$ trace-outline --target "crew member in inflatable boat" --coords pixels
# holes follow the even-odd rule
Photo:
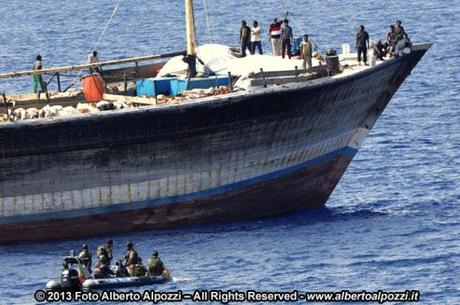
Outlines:
[[[81,252],[79,253],[78,257],[89,272],[89,273],[93,272],[91,270],[92,260],[92,256],[90,252],[87,244],[83,244],[81,248]]]
[[[132,242],[127,242],[126,247],[127,253],[124,259],[123,264],[124,265],[129,276],[136,276],[136,266],[139,262],[139,256],[136,250],[135,250]]]
[[[149,276],[158,276],[162,275],[166,268],[165,267],[159,256],[159,253],[155,250],[152,255],[149,259],[147,265],[147,271]]]

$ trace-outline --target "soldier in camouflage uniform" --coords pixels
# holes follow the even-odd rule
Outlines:
[[[90,253],[87,245],[85,244],[83,244],[81,250],[81,251],[78,256],[78,257],[86,268],[88,269],[89,273],[91,273],[92,257],[91,253]]]
[[[148,276],[161,276],[165,269],[165,267],[163,263],[159,257],[159,253],[155,251],[149,259],[147,265]]]

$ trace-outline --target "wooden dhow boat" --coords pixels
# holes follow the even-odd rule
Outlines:
[[[230,65],[219,73],[222,77],[229,75],[228,85],[200,89],[187,88],[175,97],[155,94],[149,97],[124,95],[125,90],[104,95],[103,99],[109,103],[122,102],[130,107],[71,115],[0,122],[0,243],[68,238],[205,223],[266,217],[324,205],[360,147],[388,103],[432,44],[413,44],[409,54],[381,62],[373,66],[358,66],[355,54],[339,55],[340,70],[333,74],[327,65],[316,65],[309,71],[298,70],[299,60],[284,60],[282,69],[263,66],[269,56],[259,57],[260,69],[242,75]],[[162,61],[139,66],[143,61],[177,56],[173,53],[97,64],[1,74],[0,78],[43,74],[135,63],[134,67],[106,71],[107,83],[120,82],[125,89],[127,80],[154,78],[167,65]],[[194,35],[193,2],[186,0],[187,42],[187,56],[192,59],[198,55]],[[67,96],[55,92],[50,99],[50,107],[56,105],[76,107],[84,101],[83,95]],[[32,95],[15,100],[15,107],[44,107],[46,100],[35,101]],[[11,104],[7,102],[2,106],[3,114],[11,113]],[[251,58],[234,60],[244,67]],[[205,76],[208,81],[217,76]],[[186,79],[189,85],[195,79]],[[6,95],[5,100],[16,98]]]

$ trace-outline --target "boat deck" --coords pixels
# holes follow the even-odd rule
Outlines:
[[[281,60],[287,70],[275,70],[271,67],[265,67],[256,73],[251,73],[247,76],[236,77],[231,86],[205,89],[197,89],[187,90],[177,97],[161,95],[155,97],[137,96],[130,96],[119,93],[121,90],[116,90],[124,84],[111,84],[110,88],[116,88],[104,96],[104,101],[111,103],[123,103],[123,108],[146,107],[162,107],[170,105],[179,105],[192,101],[197,102],[205,98],[235,94],[242,91],[252,91],[264,88],[284,86],[291,84],[307,84],[315,80],[315,83],[348,76],[371,68],[371,66],[358,65],[356,52],[345,56],[339,55],[340,71],[336,73],[331,73],[326,65],[322,64],[317,60],[313,58],[313,67],[308,71],[297,68],[302,66],[302,60],[297,58]],[[86,103],[81,89],[72,89],[67,92],[49,92],[49,101],[46,100],[45,94],[41,94],[39,101],[36,93],[8,96],[9,103],[0,102],[0,123],[14,123],[8,114],[18,110],[23,112],[33,108],[39,110],[48,105],[53,106],[72,107],[76,109],[80,103]],[[60,117],[67,116],[89,115],[87,110],[81,113],[75,112],[61,114]],[[29,120],[54,119],[49,117],[45,118],[41,117],[23,117],[19,120]],[[94,110],[100,111],[93,102]],[[376,66],[384,62],[377,60]],[[106,111],[118,111],[116,109]]]

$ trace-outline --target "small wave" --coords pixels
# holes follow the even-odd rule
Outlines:
[[[183,282],[192,281],[193,279],[193,277],[181,275],[177,275],[172,277],[172,281],[175,283],[179,282]]]

